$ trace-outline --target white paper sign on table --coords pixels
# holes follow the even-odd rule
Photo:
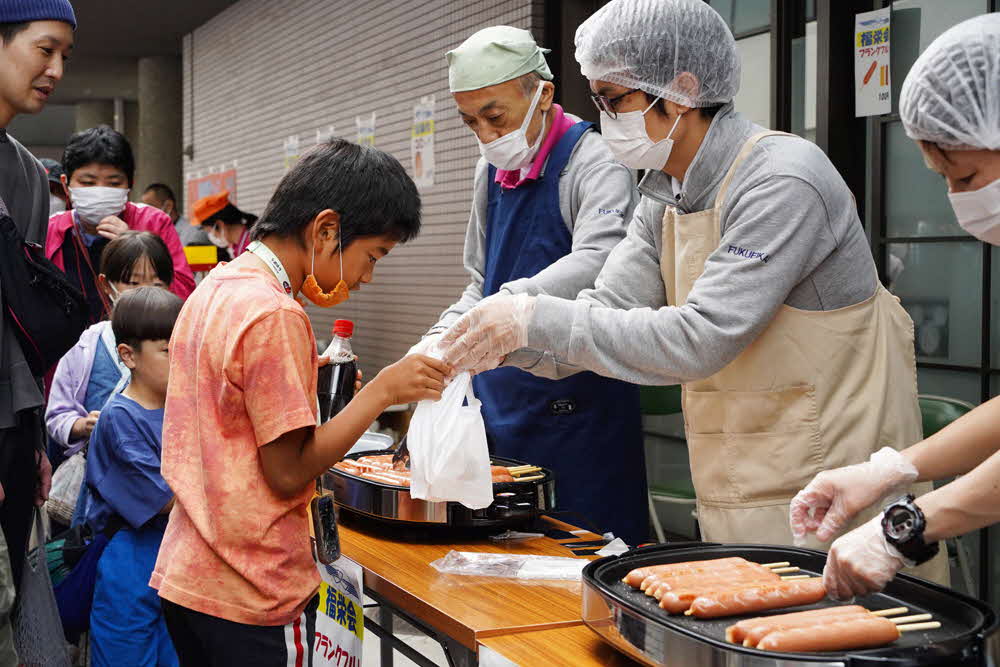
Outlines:
[[[854,37],[856,117],[877,115],[891,112],[890,45],[890,20],[891,8],[887,7],[879,10],[856,14]]]
[[[314,654],[312,664],[316,667],[361,667],[364,631],[364,618],[362,600],[362,567],[349,558],[342,557],[329,565],[317,564],[322,581],[320,586],[314,643]]]

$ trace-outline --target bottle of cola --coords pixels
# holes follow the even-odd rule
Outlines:
[[[324,423],[341,411],[354,396],[357,373],[357,367],[351,345],[354,326],[353,321],[340,319],[335,321],[333,328],[333,339],[322,355],[329,358],[330,362],[319,369],[317,390],[319,402],[320,423]]]

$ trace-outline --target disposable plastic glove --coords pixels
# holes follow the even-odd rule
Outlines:
[[[918,470],[897,451],[888,446],[872,454],[868,462],[821,472],[793,498],[790,508],[790,527],[796,543],[801,546],[807,533],[814,532],[820,541],[827,542],[843,529],[857,514],[890,494],[900,495],[904,488],[916,480],[918,476]]]
[[[881,524],[883,515],[879,514],[867,523],[835,540],[829,552],[823,574],[823,580],[828,596],[836,600],[846,600],[882,590],[901,568],[914,565],[912,561],[905,559],[900,552],[886,541]]]
[[[454,367],[457,372],[477,369],[482,370],[491,363],[497,363],[509,353],[526,346],[528,325],[532,317],[536,301],[535,297],[524,294],[512,295],[501,293],[485,299],[455,322],[444,334],[439,344],[445,351],[444,361]]]
[[[442,336],[442,332],[431,334],[425,336],[413,346],[410,349],[405,356],[416,354],[431,356],[435,356],[431,352]]]

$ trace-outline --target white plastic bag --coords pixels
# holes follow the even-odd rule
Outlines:
[[[410,493],[413,498],[434,501],[456,501],[471,509],[481,509],[489,506],[493,500],[490,461],[480,401],[473,395],[471,375],[467,372],[457,375],[444,390],[439,401],[424,400],[419,403],[412,418],[407,438],[410,457],[411,484]],[[467,398],[468,405],[463,405]]]
[[[71,522],[79,495],[81,487],[84,482],[86,470],[86,460],[84,452],[80,451],[70,457],[59,466],[53,475],[49,497],[45,504],[45,510],[49,517],[67,525]]]

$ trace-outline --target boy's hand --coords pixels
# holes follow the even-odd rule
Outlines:
[[[362,381],[363,377],[362,373],[359,369],[357,372],[355,386],[355,394],[361,390],[362,386]],[[318,360],[318,367],[321,368],[329,364],[331,360],[327,357],[320,356]],[[355,355],[355,360],[357,360],[357,356]]]
[[[129,229],[128,225],[122,219],[113,215],[103,218],[97,226],[97,233],[101,236],[110,240],[115,240],[120,235]]]
[[[410,355],[385,368],[369,383],[368,387],[377,387],[382,393],[386,406],[409,403],[427,399],[432,400],[439,400],[444,387],[445,379],[452,374],[452,368],[444,362],[424,355]]]
[[[77,440],[89,438],[92,433],[101,412],[96,410],[90,412],[87,417],[76,419],[71,429],[70,436],[72,440]]]

